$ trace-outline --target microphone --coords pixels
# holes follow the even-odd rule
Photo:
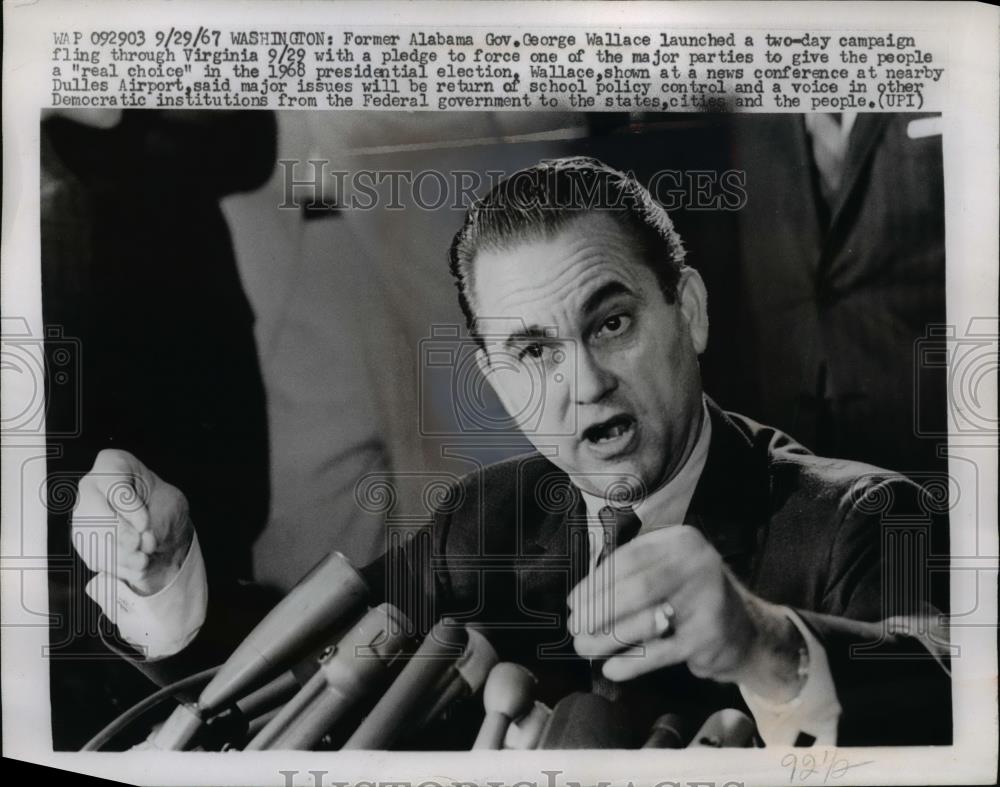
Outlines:
[[[649,735],[642,748],[676,749],[684,748],[691,739],[692,727],[690,720],[675,713],[666,713],[657,718],[651,728]]]
[[[223,727],[230,734],[239,724],[238,719],[242,719],[249,727],[255,718],[272,711],[292,697],[300,687],[292,671],[288,670],[262,687],[237,700],[229,709],[230,713],[217,715],[208,721],[203,721],[197,706],[192,704],[180,704],[165,721],[153,731],[144,743],[145,748],[166,751],[183,749],[198,734],[215,726]],[[216,730],[208,737],[217,738],[220,733]]]
[[[288,670],[277,677],[261,688],[238,700],[235,705],[244,717],[251,719],[282,705],[288,700],[301,688],[292,671]]]
[[[334,724],[355,708],[365,696],[377,690],[398,666],[411,641],[405,633],[411,622],[391,604],[383,604],[369,612],[321,659],[318,670],[306,684],[246,746],[244,750],[291,749],[308,749],[316,744]]]
[[[236,649],[213,680],[206,686],[199,697],[198,705],[203,713],[211,713],[280,672],[338,630],[359,617],[364,611],[368,595],[367,584],[342,553],[334,551],[309,572],[272,610],[253,630]]]
[[[444,618],[435,625],[406,664],[397,678],[343,746],[347,750],[389,748],[408,727],[412,727],[412,717],[418,715],[427,701],[434,698],[430,694],[464,650],[469,638],[466,628],[457,625],[451,618]]]
[[[709,716],[688,745],[689,748],[707,747],[712,748],[745,747],[752,747],[755,728],[754,722],[745,714],[735,708],[726,708],[718,711]]]
[[[554,711],[539,701],[535,701],[533,707],[526,715],[509,726],[504,742],[504,749],[527,750],[534,749],[538,746],[547,723]]]
[[[151,744],[162,750],[182,750],[201,727],[201,720],[262,685],[322,643],[334,633],[358,618],[365,608],[368,591],[367,585],[343,554],[334,551],[313,568],[257,625],[230,656],[199,697],[197,708],[179,706],[156,735]]]
[[[628,710],[623,703],[614,703],[593,693],[577,692],[568,695],[556,704],[539,743],[538,749],[619,749],[634,748],[634,735]]]
[[[533,701],[533,692],[536,681],[534,675],[523,666],[509,662],[500,662],[490,671],[484,690],[484,704],[486,715],[473,746],[473,750],[501,750],[508,727],[511,723],[531,710]]]
[[[474,695],[483,687],[491,670],[499,662],[499,657],[488,639],[477,628],[467,627],[468,642],[464,651],[457,661],[449,667],[436,684],[429,696],[436,699],[430,708],[415,725],[415,729],[420,729],[436,719],[454,703]]]

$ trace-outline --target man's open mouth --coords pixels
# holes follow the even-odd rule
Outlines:
[[[621,414],[589,427],[583,432],[583,440],[596,446],[613,442],[631,434],[635,426],[635,420],[632,416]]]

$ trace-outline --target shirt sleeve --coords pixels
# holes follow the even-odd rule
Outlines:
[[[180,570],[169,584],[155,594],[144,596],[135,592],[125,582],[106,573],[97,573],[86,586],[86,592],[102,610],[106,617],[116,625],[123,639],[144,653],[147,659],[152,660],[177,654],[192,641],[204,623],[207,609],[208,591],[204,560],[195,534]]]
[[[766,745],[836,745],[838,724],[842,709],[837,696],[825,649],[816,637],[793,610],[784,608],[786,614],[800,632],[806,644],[808,656],[808,675],[797,697],[787,702],[775,703],[759,696],[740,685],[740,690],[754,718],[760,735]]]

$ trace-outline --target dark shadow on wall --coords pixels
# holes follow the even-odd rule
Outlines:
[[[275,160],[276,121],[270,113],[128,111],[106,129],[54,114],[41,123],[41,247],[44,323],[77,341],[77,385],[49,388],[49,612],[55,616],[50,638],[53,746],[57,749],[75,749],[119,712],[149,692],[150,685],[135,669],[109,652],[96,634],[98,610],[82,590],[90,576],[70,545],[70,511],[77,480],[89,470],[101,448],[127,449],[188,496],[194,521],[202,523],[198,531],[211,583],[249,577],[251,543],[266,523],[269,501],[268,437],[265,398],[253,332],[254,316],[241,286],[228,229],[218,203],[223,194],[259,187],[269,176]],[[62,344],[53,340],[48,346],[50,366]]]

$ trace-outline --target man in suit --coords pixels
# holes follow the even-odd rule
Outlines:
[[[853,458],[902,471],[917,479],[946,471],[941,434],[947,433],[945,370],[920,365],[919,345],[943,351],[943,339],[928,335],[931,327],[945,323],[945,240],[941,116],[910,113],[805,114],[740,116],[733,125],[734,166],[744,172],[751,197],[738,214],[739,276],[744,301],[739,320],[727,327],[754,370],[753,383],[732,386],[716,394],[732,406],[788,431],[817,453]]]
[[[923,588],[926,556],[946,550],[947,533],[915,484],[875,467],[815,457],[786,435],[717,408],[701,389],[698,357],[708,342],[707,294],[698,273],[684,264],[684,250],[666,213],[636,181],[589,158],[548,161],[512,175],[470,210],[451,247],[451,266],[484,374],[538,450],[467,476],[414,535],[363,570],[374,595],[398,604],[424,632],[442,615],[476,621],[486,629],[502,658],[525,664],[538,675],[540,699],[552,703],[573,690],[590,690],[628,706],[637,746],[657,715],[674,710],[701,719],[717,708],[741,704],[751,712],[767,744],[948,743],[951,733],[947,647],[935,630],[941,599],[922,592],[889,594],[887,582]],[[143,643],[164,660],[143,665],[161,677],[224,644],[225,614],[206,605],[191,522],[180,494],[133,458],[120,452],[103,454],[81,491],[78,513],[108,512],[107,478],[132,474],[149,491],[139,512],[127,515],[116,558],[95,568],[141,588],[149,641]],[[894,550],[892,523],[899,523],[916,550]],[[448,745],[468,743],[453,728]]]

